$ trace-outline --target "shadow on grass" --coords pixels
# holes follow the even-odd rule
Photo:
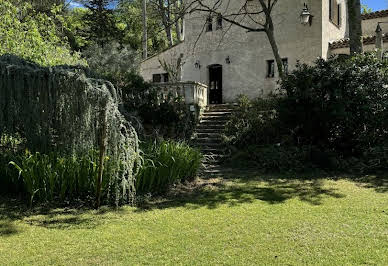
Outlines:
[[[81,206],[62,207],[58,205],[40,205],[36,207],[30,208],[22,201],[3,197],[5,198],[0,198],[0,237],[7,236],[19,233],[18,227],[14,225],[14,221],[22,221],[25,223],[30,225],[44,227],[48,229],[93,229],[103,222],[103,218],[99,217],[95,218],[95,214],[99,216],[109,212],[114,212],[119,213],[124,209],[120,208],[107,207],[105,206],[97,210],[87,206]]]
[[[371,188],[375,190],[376,192],[381,193],[388,193],[388,173],[380,173],[380,174],[351,177],[349,179],[353,181],[358,183],[361,186],[367,188]]]
[[[252,172],[242,172],[234,171],[232,175],[223,178],[199,179],[194,182],[176,186],[165,196],[142,201],[135,211],[142,212],[154,209],[163,209],[181,207],[188,209],[195,209],[203,207],[214,209],[222,205],[232,207],[257,201],[262,201],[268,204],[282,204],[291,199],[297,199],[312,205],[321,205],[326,198],[342,198],[346,196],[332,187],[323,185],[327,179],[348,179],[363,187],[373,189],[379,193],[388,193],[388,174],[384,174],[365,176],[357,176],[312,174],[303,176],[278,175],[276,176],[262,175]],[[99,216],[109,212],[114,212],[119,215],[126,211],[122,208],[103,207],[97,211],[85,205],[78,204],[67,207],[55,205],[42,205],[33,208],[29,208],[19,200],[14,200],[7,198],[0,198],[0,237],[5,237],[19,233],[19,227],[15,225],[15,221],[22,221],[27,224],[52,229],[93,229],[105,221],[106,217]]]
[[[313,205],[318,205],[322,204],[322,200],[329,197],[336,198],[342,198],[346,196],[336,191],[338,189],[324,187],[324,179],[287,178],[283,179],[272,177],[255,177],[246,175],[242,178],[231,178],[203,180],[199,182],[196,186],[190,187],[182,186],[174,190],[175,192],[159,200],[146,201],[139,207],[138,211],[151,210],[155,208],[159,209],[181,207],[191,208],[193,209],[205,206],[211,210],[225,204],[231,207],[246,203],[251,203],[257,200],[263,201],[269,204],[280,204],[290,199],[296,198]]]

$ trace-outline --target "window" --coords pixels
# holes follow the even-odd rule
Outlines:
[[[153,83],[160,83],[161,81],[161,74],[153,74],[153,79],[152,77]]]
[[[284,74],[288,74],[288,58],[283,58],[282,60],[283,70]]]
[[[334,18],[333,13],[333,1],[335,0],[329,0],[329,20],[332,21],[333,21],[333,16]]]
[[[339,26],[341,26],[341,13],[342,9],[341,11],[341,6],[339,3],[337,6],[338,11],[337,22],[338,27]]]
[[[339,27],[342,23],[342,8],[340,4],[338,4],[338,0],[329,0],[329,20],[334,24]]]
[[[213,30],[212,19],[212,18],[210,15],[207,19],[206,24],[206,31],[209,32]]]
[[[218,15],[217,20],[217,25],[216,29],[219,30],[217,29],[222,29],[223,27],[223,20],[222,15]]]
[[[275,64],[274,60],[267,60],[267,77],[269,78],[273,78],[275,74]]]
[[[169,82],[169,74],[168,73],[164,73],[163,75],[162,73],[163,78],[163,82]]]

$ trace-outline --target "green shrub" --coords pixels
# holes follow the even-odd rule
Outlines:
[[[191,136],[192,131],[197,123],[195,114],[191,112],[181,97],[175,95],[169,94],[166,99],[161,99],[158,89],[153,87],[148,83],[144,81],[142,77],[133,72],[125,74],[121,88],[123,97],[124,107],[130,121],[131,117],[131,114],[139,118],[145,127],[146,134],[151,134],[158,130],[158,134],[164,137],[175,139],[186,139]],[[137,132],[141,132],[139,128]]]
[[[298,63],[296,69],[282,81],[281,90],[287,95],[280,100],[278,111],[279,118],[293,137],[296,145],[315,145],[327,149],[333,149],[344,154],[359,156],[369,148],[387,144],[388,136],[388,63],[377,60],[374,54],[366,54],[347,59],[338,59],[334,58],[326,61],[322,59],[317,60],[316,64],[312,66]]]
[[[26,151],[24,153],[14,154],[9,153],[0,155],[0,168],[5,171],[5,175],[0,176],[3,185],[8,184],[8,189],[20,193],[28,199],[32,203],[33,201],[44,202],[48,202],[60,199],[61,201],[75,199],[93,199],[96,192],[96,182],[98,171],[99,151],[91,151],[87,154],[76,156],[60,156],[54,153],[49,154],[33,153]],[[107,156],[105,160],[102,189],[103,193],[103,202],[108,202],[109,191],[112,190],[110,180],[114,170],[116,170],[112,168],[117,167]]]
[[[26,1],[18,6],[14,5],[13,1],[5,0],[0,0],[0,40],[0,55],[7,54],[13,54],[45,66],[62,65],[85,65],[86,61],[82,60],[80,54],[71,52],[69,45],[66,39],[60,36],[56,23],[62,22],[65,18],[60,14],[61,6],[54,6],[50,12],[51,17],[44,13],[35,12],[31,4]]]
[[[228,163],[238,168],[249,168],[266,172],[302,172],[308,170],[314,169],[314,165],[310,159],[310,148],[308,147],[283,146],[275,145],[267,145],[261,146],[251,145],[242,150],[238,151],[229,159]]]
[[[232,115],[229,121],[227,122],[224,136],[227,143],[242,148],[248,145],[260,145],[280,143],[284,143],[287,139],[283,131],[284,131],[280,122],[277,118],[277,99],[273,97],[268,99],[262,99],[258,98],[250,101],[246,96],[240,96],[238,99],[238,106],[236,110]]]
[[[170,141],[152,142],[146,142],[141,145],[143,152],[144,163],[136,179],[136,188],[139,193],[158,192],[162,192],[174,183],[193,179],[197,173],[201,164],[202,156],[199,150],[190,147],[185,143],[168,140]]]

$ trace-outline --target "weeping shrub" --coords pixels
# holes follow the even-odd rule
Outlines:
[[[32,154],[14,164],[19,167],[23,177],[29,173],[30,169],[36,167],[35,163],[40,164],[41,170],[46,169],[43,160],[52,165],[58,164],[55,158],[84,158],[88,158],[90,151],[99,150],[101,154],[100,163],[106,155],[110,160],[108,184],[102,192],[108,202],[114,204],[133,203],[135,195],[134,177],[139,165],[138,142],[137,134],[131,124],[127,122],[119,110],[120,99],[114,86],[109,81],[88,78],[83,68],[56,67],[52,68],[45,68],[10,55],[0,56],[0,136],[4,134],[12,135],[17,134],[24,138],[26,147]],[[89,173],[87,178],[94,179],[95,175]],[[81,169],[88,169],[89,165],[84,165]],[[43,189],[41,184],[37,189]],[[29,193],[35,193],[31,189]]]
[[[196,175],[201,165],[202,156],[199,150],[193,148],[182,142],[177,142],[170,140],[169,141],[153,142],[149,141],[145,142],[141,145],[144,160],[143,165],[138,174],[136,180],[136,185],[137,191],[141,193],[154,192],[161,192],[168,188],[169,185],[186,180],[192,180]]]

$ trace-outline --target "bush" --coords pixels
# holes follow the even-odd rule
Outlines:
[[[122,88],[121,86],[122,91],[124,106],[129,119],[131,119],[131,115],[139,118],[144,125],[145,129],[145,134],[153,134],[156,130],[161,137],[166,137],[176,139],[187,139],[191,134],[197,122],[195,114],[191,112],[181,97],[170,94],[166,99],[161,99],[158,89],[153,87],[148,83],[144,81],[142,77],[133,72],[129,72],[125,76]]]
[[[144,163],[136,179],[136,188],[139,193],[158,192],[162,192],[174,183],[193,179],[199,170],[201,164],[202,156],[199,150],[190,147],[184,143],[170,140],[171,141],[151,142],[146,142],[141,145],[143,152]]]
[[[96,183],[98,171],[99,151],[91,151],[87,154],[78,156],[60,156],[54,153],[46,154],[37,153],[32,153],[28,151],[15,153],[11,152],[5,152],[0,155],[0,171],[1,169],[0,183],[5,192],[10,192],[19,193],[32,204],[33,201],[44,202],[50,202],[59,199],[62,201],[76,199],[94,199],[96,191]],[[111,176],[117,166],[106,156],[103,177],[102,192],[103,190],[102,202],[108,202],[109,192],[113,190],[110,183]]]
[[[62,38],[57,30],[56,22],[63,21],[63,16],[59,14],[61,6],[54,6],[50,12],[51,17],[44,13],[36,13],[31,5],[26,1],[18,7],[8,0],[0,0],[0,40],[0,55],[7,54],[13,54],[42,65],[46,66],[63,65],[84,65],[87,63],[81,57],[79,53],[72,53],[67,41]]]
[[[387,153],[388,143],[388,61],[380,62],[372,53],[351,58],[332,58],[326,61],[322,59],[317,60],[315,65],[297,64],[296,70],[282,80],[279,96],[264,100],[250,100],[245,97],[240,97],[238,109],[226,126],[225,137],[228,143],[243,150],[235,159],[237,164],[243,161],[262,169],[278,171],[287,170],[299,170],[312,167],[323,169],[331,169],[361,172],[367,172],[388,169]]]
[[[229,163],[238,168],[251,168],[257,170],[261,170],[265,172],[294,172],[298,173],[316,168],[315,167],[311,160],[311,152],[309,147],[282,146],[276,145],[268,145],[260,146],[252,145],[247,147],[243,150],[237,152],[229,159]]]
[[[325,148],[332,149],[345,154],[359,156],[367,149],[387,144],[388,134],[388,62],[379,62],[373,54],[362,55],[347,59],[340,59],[334,58],[326,61],[322,59],[317,60],[316,65],[312,66],[302,64],[298,64],[296,69],[282,81],[281,90],[287,95],[280,100],[278,111],[280,120],[292,135],[297,145],[314,145]]]
[[[284,143],[286,140],[283,133],[283,129],[280,122],[277,118],[277,112],[276,112],[278,101],[274,96],[268,99],[262,99],[258,98],[253,100],[248,99],[247,97],[242,95],[238,99],[238,106],[236,110],[232,115],[226,126],[224,137],[227,143],[241,148],[250,145],[262,145],[280,143]]]

